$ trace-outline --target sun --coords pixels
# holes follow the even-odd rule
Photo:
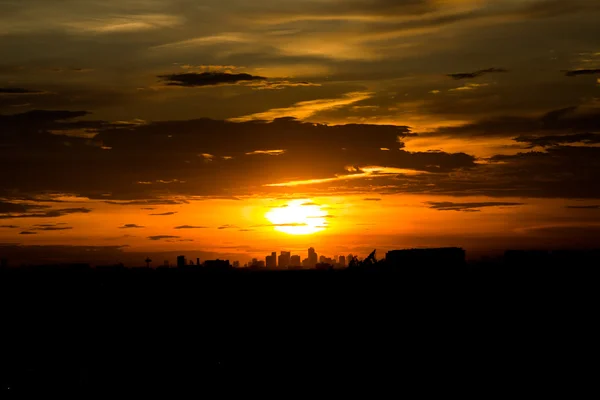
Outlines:
[[[298,235],[304,235],[316,233],[326,229],[328,213],[319,205],[309,200],[292,200],[283,206],[275,208],[266,213],[265,216],[274,226],[275,230],[289,234]]]

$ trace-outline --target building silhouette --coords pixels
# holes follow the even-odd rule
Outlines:
[[[314,248],[312,247],[311,246],[308,250],[308,267],[313,268],[315,267],[318,262],[318,256]]]
[[[290,266],[295,268],[302,267],[301,258],[299,255],[294,255],[292,256],[291,257]]]
[[[387,266],[398,267],[437,267],[460,266],[464,265],[466,261],[466,256],[465,251],[461,248],[425,248],[421,249],[415,249],[395,250],[387,252],[385,261]]]
[[[204,268],[217,270],[227,269],[231,268],[231,265],[229,260],[223,260],[217,259],[215,260],[207,260],[203,263]]]
[[[186,265],[186,260],[185,256],[181,255],[177,257],[177,267],[180,268],[185,268],[187,264]]]
[[[278,258],[278,267],[281,269],[285,269],[289,267],[291,262],[291,252],[281,251],[281,253]]]
[[[277,266],[277,256],[276,252],[272,252],[270,256],[266,256],[265,260],[266,268],[273,269],[275,269]]]
[[[346,257],[344,256],[339,256],[338,261],[338,263],[339,267],[344,268],[346,267]]]

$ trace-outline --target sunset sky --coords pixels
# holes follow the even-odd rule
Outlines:
[[[23,261],[65,259],[108,263],[124,260],[143,260],[142,255],[228,258],[244,262],[286,249],[305,257],[309,245],[328,256],[354,254],[365,256],[376,248],[380,257],[389,249],[429,246],[461,246],[472,257],[510,248],[598,247],[600,243],[600,1],[589,0],[0,0],[0,256]]]

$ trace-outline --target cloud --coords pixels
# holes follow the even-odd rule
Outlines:
[[[505,73],[509,71],[501,68],[487,68],[489,69],[484,69],[473,72],[448,74],[447,76],[451,78],[456,80],[469,79],[473,79],[487,74],[496,73]]]
[[[148,239],[154,241],[156,241],[168,239],[179,239],[180,237],[180,236],[162,235],[158,235],[154,236],[149,236]]]
[[[31,212],[25,211],[22,213],[6,213],[0,214],[0,219],[7,219],[30,218],[56,218],[72,214],[85,213],[83,214],[89,213],[93,210],[86,208],[68,208],[64,209],[56,209],[44,211],[39,211]]]
[[[15,229],[19,228],[19,226],[13,225],[0,225],[0,228],[9,229]]]
[[[138,14],[108,18],[96,18],[84,21],[66,22],[62,25],[68,30],[74,30],[82,33],[113,34],[146,31],[161,29],[180,25],[184,22],[182,17],[164,14]]]
[[[565,72],[565,75],[569,77],[574,77],[583,75],[587,75],[600,74],[600,69],[580,69],[576,70],[570,70]]]
[[[22,88],[14,87],[0,87],[0,95],[11,95],[32,94],[40,94],[45,92],[35,90],[31,90]]]
[[[459,91],[468,91],[475,90],[479,88],[488,86],[488,84],[482,84],[470,83],[463,86],[455,88],[449,89],[450,92]]]
[[[34,235],[38,234],[37,232],[29,231],[23,231],[19,233],[21,234],[19,235]]]
[[[598,131],[600,124],[600,107],[592,106],[567,107],[554,110],[538,116],[527,116],[509,115],[483,119],[459,126],[439,127],[422,134],[421,136],[476,137],[499,137],[512,138],[519,134],[526,138],[540,135],[567,134]]]
[[[256,76],[245,73],[234,74],[228,73],[211,71],[213,72],[191,73],[184,73],[164,75],[158,76],[167,82],[166,84],[170,86],[198,87],[219,85],[224,84],[235,84],[241,82],[266,80],[267,78],[259,76]]]
[[[25,213],[37,210],[50,208],[48,206],[38,204],[6,202],[0,201],[0,214],[15,213]]]
[[[136,224],[126,224],[118,228],[121,229],[136,229],[145,228],[144,226],[140,226]]]
[[[220,226],[216,229],[222,230],[229,229],[236,229],[240,228],[234,225],[227,224],[225,225]]]
[[[143,200],[121,201],[105,201],[106,204],[117,205],[173,205],[177,205],[187,203],[186,200],[162,199],[149,199],[147,200]],[[155,208],[146,208],[153,210]]]
[[[163,213],[159,213],[153,214],[148,214],[151,216],[169,216],[177,214],[177,212],[167,212]]]
[[[515,138],[514,140],[519,143],[524,143],[528,145],[528,148],[541,147],[548,147],[560,145],[581,143],[587,145],[600,144],[600,134],[590,133],[576,133],[578,134],[556,135],[532,136],[520,136]]]
[[[181,225],[183,226],[178,226],[173,229],[208,229],[208,227],[204,226],[199,226],[185,225]]]
[[[382,199],[380,198],[365,198],[362,200],[367,201],[376,201],[374,202],[382,201]]]
[[[325,111],[347,106],[367,99],[371,97],[373,93],[367,92],[352,92],[345,94],[342,98],[322,99],[299,102],[290,107],[273,109],[263,112],[257,113],[229,119],[234,122],[241,122],[257,120],[266,121],[270,121],[285,117],[303,120],[319,112]]]
[[[567,206],[564,208],[571,209],[592,209],[597,210],[595,209],[600,209],[600,205],[569,205],[571,206]]]
[[[506,138],[506,144],[516,137],[510,154],[498,154],[483,160],[465,152],[431,151],[408,151],[403,141],[416,135],[405,125],[340,124],[331,125],[300,121],[293,118],[279,118],[270,122],[258,121],[236,122],[206,119],[153,121],[141,125],[116,126],[107,121],[78,120],[89,115],[84,111],[44,111],[0,116],[0,199],[1,219],[16,216],[49,217],[63,215],[78,209],[55,209],[31,200],[52,193],[85,197],[112,205],[152,208],[162,205],[171,206],[205,200],[234,199],[265,195],[278,197],[294,186],[303,186],[311,193],[303,194],[305,200],[319,193],[360,193],[361,197],[399,193],[425,193],[461,196],[476,195],[496,197],[527,196],[539,197],[588,198],[600,195],[600,189],[595,183],[600,177],[600,149],[592,146],[597,140],[600,112],[593,105],[563,108],[536,116],[510,115],[478,120],[459,126],[433,128],[420,134],[421,138]],[[92,127],[97,133],[93,138],[67,137],[52,132],[72,129],[74,125]],[[286,153],[278,156],[252,155],[245,154],[284,148]],[[545,151],[513,153],[533,144]],[[197,154],[213,154],[216,160],[207,164]],[[155,157],[173,162],[147,162]],[[99,143],[114,150],[101,150]],[[140,185],[135,182],[152,182],[152,185]],[[223,161],[222,156],[232,156],[231,160]]]
[[[441,211],[450,211],[473,212],[479,212],[481,208],[492,207],[502,207],[517,206],[524,205],[524,203],[504,202],[478,202],[466,203],[444,202],[427,202],[429,208]]]
[[[55,226],[53,227],[39,227],[34,229],[37,231],[60,231],[71,230],[74,228],[70,227],[59,227]]]
[[[246,155],[270,155],[275,156],[284,154],[287,151],[285,150],[254,150],[256,151],[248,152],[247,151]]]

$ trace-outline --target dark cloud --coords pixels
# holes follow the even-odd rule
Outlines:
[[[155,210],[155,208],[151,207],[143,207],[145,208],[141,208],[141,210]]]
[[[169,216],[177,214],[177,212],[164,212],[166,213],[162,213],[148,214],[151,216]]]
[[[29,231],[23,231],[19,233],[21,234],[19,235],[34,235],[38,234],[37,232]]]
[[[383,200],[380,198],[365,198],[362,200],[367,201],[373,201],[377,202]]]
[[[208,227],[204,226],[199,226],[185,225],[181,225],[183,226],[178,226],[173,229],[208,229]]]
[[[147,238],[153,241],[156,241],[168,239],[177,239],[181,238],[179,236],[163,235],[158,235],[154,236],[150,236]]]
[[[542,146],[546,151],[492,157],[488,160],[479,160],[471,154],[436,151],[409,151],[403,148],[403,139],[414,135],[407,126],[350,124],[331,125],[300,122],[291,118],[278,119],[271,122],[248,122],[238,123],[206,119],[151,122],[141,125],[118,126],[102,121],[78,125],[74,118],[87,116],[86,112],[51,111],[0,117],[0,124],[8,122],[0,132],[0,193],[4,199],[0,207],[12,207],[1,218],[25,216],[50,217],[88,209],[53,210],[33,201],[16,202],[12,199],[33,198],[51,193],[72,194],[101,200],[111,205],[128,205],[149,208],[159,205],[175,205],[210,199],[236,199],[248,195],[267,194],[275,196],[288,193],[289,187],[265,186],[293,181],[323,181],[308,188],[316,193],[359,193],[363,195],[397,193],[426,193],[462,196],[468,195],[585,198],[600,196],[598,188],[600,149],[588,145],[598,142],[594,132],[600,131],[600,111],[594,108],[570,107],[553,111],[537,117],[502,117],[474,122],[465,126],[440,128],[422,136],[483,137],[497,136],[516,139],[515,145]],[[55,131],[71,130],[72,125],[92,127],[99,133],[92,139],[57,135]],[[259,157],[245,155],[261,149],[282,149],[286,152],[276,157]],[[197,154],[215,154],[214,162],[205,163]],[[336,179],[355,174],[359,179]],[[583,143],[585,146],[564,146],[570,143]]]
[[[93,210],[86,208],[67,208],[65,209],[58,209],[43,211],[39,211],[23,213],[8,213],[0,214],[0,219],[6,219],[29,218],[56,218],[64,216],[71,214],[84,213],[89,213]]]
[[[567,206],[564,208],[571,209],[600,209],[600,205],[579,205],[581,206],[573,205],[569,205],[571,206]]]
[[[490,207],[496,207],[519,206],[525,203],[500,202],[478,202],[466,203],[444,202],[427,202],[429,208],[441,211],[450,211],[473,212],[479,212],[481,208]]]
[[[74,228],[70,227],[38,227],[40,228],[35,228],[36,231],[58,231],[71,230]]]
[[[236,229],[240,228],[234,225],[231,225],[227,224],[225,225],[220,226],[216,229],[222,230],[227,229]]]
[[[0,95],[5,94],[39,94],[44,92],[15,87],[0,87]]]
[[[188,202],[184,200],[162,199],[149,199],[147,200],[143,200],[121,201],[105,201],[105,203],[113,205],[176,205],[188,203]],[[154,210],[154,208],[145,208],[148,210]]]
[[[469,79],[473,79],[487,74],[496,73],[505,73],[509,71],[501,68],[487,68],[489,69],[484,69],[473,72],[448,74],[447,76],[452,78],[456,80]]]
[[[302,203],[301,206],[319,206],[321,205],[314,202],[304,202],[306,203]],[[286,206],[287,208],[287,205]]]
[[[32,226],[37,227],[44,228],[47,227],[53,227],[61,225],[63,225],[66,223],[59,223],[55,224],[36,224]]]
[[[268,79],[260,76],[254,76],[246,73],[234,74],[222,72],[203,72],[201,73],[186,73],[162,75],[158,77],[167,82],[167,85],[174,86],[194,87],[209,86],[224,84],[233,84],[246,81],[260,81]]]
[[[19,226],[13,225],[0,225],[0,228],[11,229],[15,229],[19,228]]]
[[[527,143],[528,148],[541,147],[548,147],[567,144],[582,143],[587,145],[600,144],[600,134],[590,133],[576,133],[578,134],[558,135],[530,136],[520,136],[514,139],[517,143]]]
[[[587,75],[600,74],[600,69],[580,69],[576,70],[570,70],[565,72],[565,75],[569,77],[573,77],[583,75]]]
[[[37,210],[49,208],[49,206],[42,205],[36,204],[20,203],[6,202],[0,201],[0,214],[17,213],[25,213]]]
[[[136,229],[145,228],[144,226],[140,226],[136,224],[126,224],[122,226],[118,229]]]
[[[451,127],[442,127],[421,136],[429,136],[474,137],[505,137],[509,138],[521,135],[528,137],[543,135],[590,132],[600,131],[600,107],[567,107],[551,111],[538,117],[504,116],[485,119],[461,126]]]

